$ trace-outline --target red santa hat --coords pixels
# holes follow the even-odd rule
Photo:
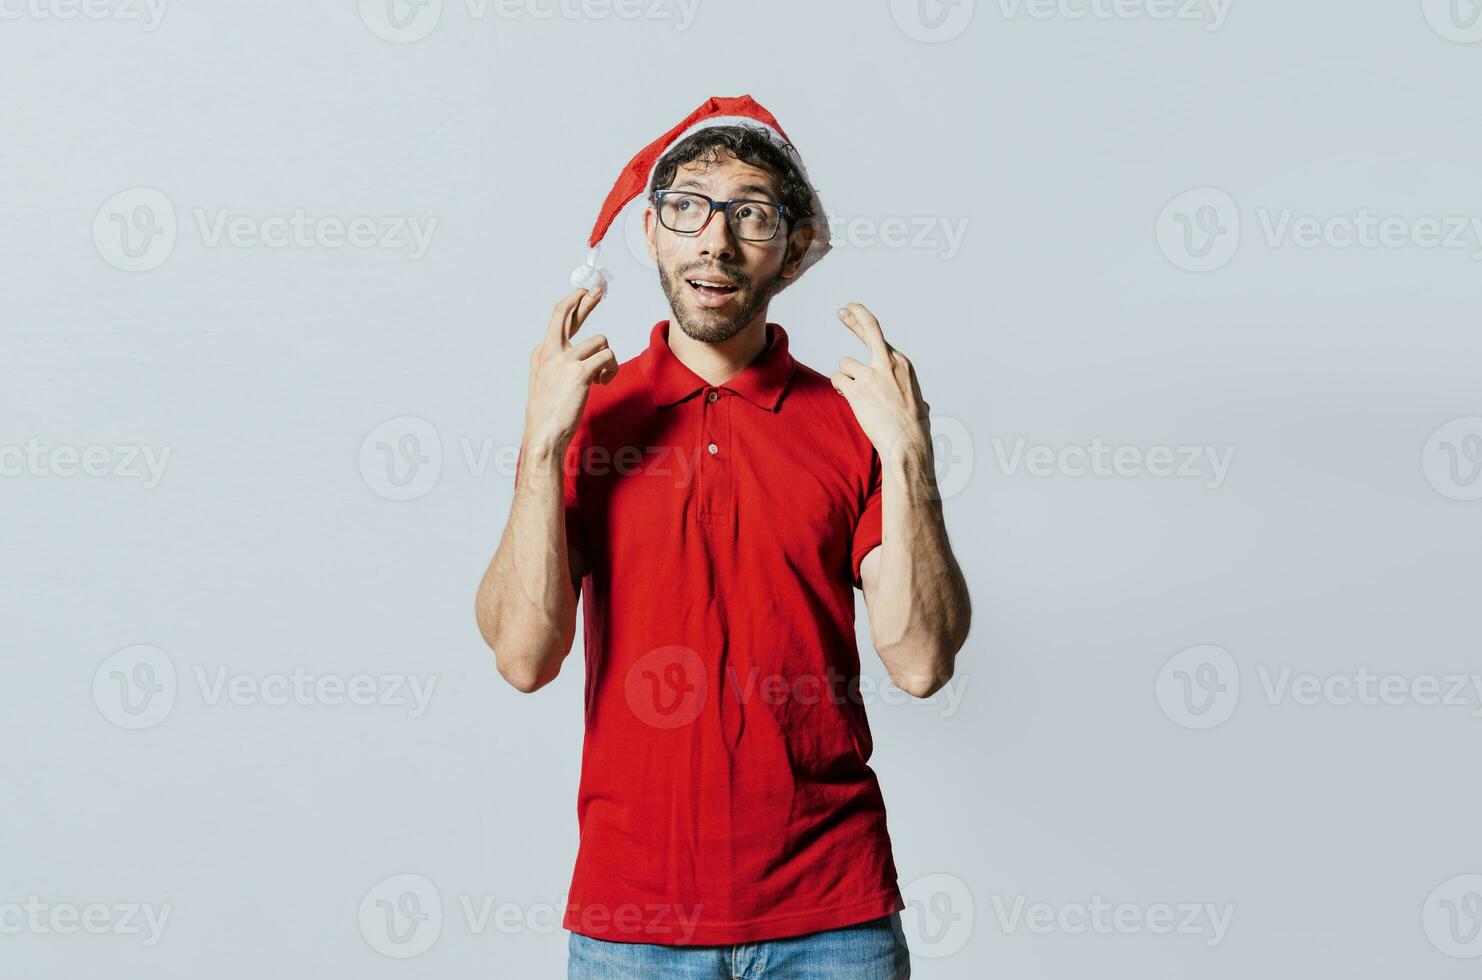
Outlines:
[[[592,289],[611,280],[611,273],[599,264],[600,245],[623,208],[634,199],[647,192],[660,159],[680,141],[705,128],[739,124],[760,128],[780,146],[797,167],[809,189],[815,233],[794,279],[781,279],[779,290],[792,282],[831,249],[829,227],[817,193],[803,166],[801,158],[775,117],[748,94],[737,97],[711,97],[678,124],[636,154],[624,168],[605,200],[588,242],[589,249],[586,262],[572,273],[571,282],[574,287]]]

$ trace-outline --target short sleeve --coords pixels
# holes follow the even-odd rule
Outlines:
[[[862,588],[860,565],[867,554],[882,543],[883,471],[877,452],[872,451],[870,468],[869,489],[864,505],[854,531],[851,550],[851,562],[854,588]]]
[[[592,563],[588,536],[581,517],[578,495],[579,464],[581,452],[578,440],[573,439],[566,449],[563,461],[563,511],[568,545],[573,546],[581,553],[589,569]],[[518,484],[519,468],[523,459],[523,446],[521,446],[517,458],[515,477]]]

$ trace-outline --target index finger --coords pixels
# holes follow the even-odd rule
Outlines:
[[[590,292],[585,289],[576,289],[557,303],[552,313],[546,337],[546,342],[558,348],[563,348],[569,345],[570,328],[569,327],[572,313]]]
[[[870,311],[860,303],[850,303],[839,312],[840,318],[851,331],[868,346],[875,364],[889,363],[890,348],[883,336],[883,332],[878,321]]]

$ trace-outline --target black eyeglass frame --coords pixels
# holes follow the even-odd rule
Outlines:
[[[656,213],[662,226],[678,235],[697,235],[704,229],[716,210],[724,210],[728,231],[742,241],[755,242],[766,242],[774,240],[781,229],[784,220],[790,220],[791,214],[787,205],[771,201],[756,199],[744,199],[716,200],[696,191],[666,189],[654,192],[653,197]],[[746,238],[737,234],[729,208],[734,204],[755,204],[775,208],[779,211],[777,224],[771,235],[764,239]],[[663,221],[662,202],[664,197],[670,195],[681,195],[701,198],[709,203],[710,209],[697,229],[693,231],[678,231]]]

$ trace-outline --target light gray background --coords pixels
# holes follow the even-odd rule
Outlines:
[[[1415,703],[1429,677],[1477,674],[1481,485],[1464,455],[1481,431],[1478,243],[1452,248],[1273,241],[1262,219],[1482,216],[1477,174],[1482,46],[1443,3],[1234,0],[1223,21],[1152,18],[1158,0],[1093,15],[1002,2],[699,3],[687,24],[676,4],[643,0],[654,19],[541,2],[487,10],[447,0],[432,32],[412,42],[378,38],[376,2],[171,2],[158,22],[65,15],[66,0],[4,0],[0,32],[1,450],[3,656],[0,905],[110,906],[107,935],[56,935],[4,913],[0,973],[8,977],[562,977],[567,936],[556,924],[575,854],[582,678],[580,646],[552,686],[526,697],[501,682],[473,624],[472,592],[507,517],[528,361],[606,191],[627,157],[710,95],[754,94],[791,132],[840,227],[841,246],[771,308],[803,361],[825,372],[863,350],[832,314],[843,301],[864,301],[915,365],[937,419],[948,522],[976,607],[953,696],[868,709],[920,977],[1472,977],[1481,967],[1469,897],[1479,871],[1476,690],[1461,705]],[[425,257],[394,249],[210,244],[195,213],[261,220],[298,209],[314,217],[437,220]],[[400,705],[265,703],[201,689],[221,671],[252,686],[282,675],[436,677],[425,713]],[[1235,453],[1225,479],[1080,474],[1070,457],[1034,474],[1012,461],[1024,446],[1206,447]],[[616,241],[605,252],[618,277],[593,322],[626,360],[666,313],[655,275]],[[147,728],[121,727],[110,656],[140,644],[168,655],[178,689]],[[1137,925],[1182,902],[1234,907],[1226,934],[1076,929],[1076,910],[1099,896]],[[113,215],[132,216],[144,187],[167,197],[179,238],[155,268],[127,272]],[[1351,678],[1360,669],[1403,677],[1406,705],[1267,696],[1282,672]],[[162,478],[71,475],[64,448],[170,452]],[[376,931],[375,900],[408,892],[443,911],[403,945]],[[1224,687],[1211,714],[1179,709],[1179,675],[1205,657]],[[170,905],[158,943],[118,926],[114,904]],[[410,437],[425,461],[400,491],[378,454]],[[1208,258],[1177,250],[1184,222],[1222,229]],[[934,235],[926,248],[874,241],[895,219]],[[866,675],[882,680],[859,604]],[[1047,927],[1012,915],[1048,906]],[[30,440],[41,462],[11,465]],[[952,253],[942,228],[966,228]]]

